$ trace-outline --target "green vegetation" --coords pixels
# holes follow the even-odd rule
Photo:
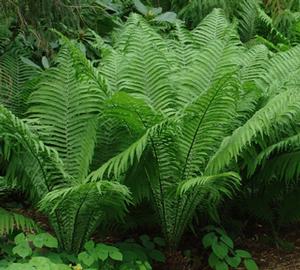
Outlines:
[[[211,254],[206,254],[210,267],[217,270],[235,269],[242,264],[249,270],[259,269],[249,252],[234,246],[233,240],[249,229],[244,225],[251,222],[263,224],[278,247],[286,245],[280,237],[280,229],[300,221],[299,157],[300,137],[299,129],[300,103],[299,78],[300,56],[300,2],[295,0],[195,1],[157,1],[67,0],[49,1],[12,0],[0,3],[0,230],[1,240],[0,269],[158,269],[179,250],[195,247],[201,240],[205,249],[211,249]],[[209,224],[215,224],[204,237],[200,230]],[[186,240],[191,238],[195,241],[186,248]]]
[[[0,246],[1,253],[5,254],[6,259],[0,262],[0,269],[8,269],[12,270],[21,269],[57,269],[61,270],[74,269],[114,269],[127,270],[152,269],[149,262],[156,261],[160,261],[164,260],[164,256],[159,250],[155,249],[155,243],[163,243],[160,238],[154,238],[154,243],[146,234],[140,237],[142,244],[136,243],[133,239],[129,239],[124,242],[118,243],[114,245],[108,245],[100,243],[96,244],[92,241],[86,242],[84,246],[85,251],[83,251],[76,256],[68,254],[64,252],[58,252],[58,240],[48,233],[30,234],[19,233],[15,237],[13,242],[10,238]]]

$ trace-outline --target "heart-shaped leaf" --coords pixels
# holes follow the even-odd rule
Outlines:
[[[22,242],[13,248],[13,253],[18,255],[23,258],[30,256],[32,254],[32,250],[29,245],[27,241],[23,241],[25,242]]]
[[[88,253],[84,251],[85,252],[82,252],[78,255],[78,259],[86,265],[89,266],[91,266],[94,262],[95,261],[93,256],[89,255]]]
[[[227,244],[226,246],[223,242],[219,242],[217,241],[212,244],[212,249],[215,254],[221,259],[223,259],[227,256],[228,252],[228,249]]]

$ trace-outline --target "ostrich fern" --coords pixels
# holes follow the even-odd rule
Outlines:
[[[215,206],[225,197],[230,197],[240,188],[241,182],[239,160],[243,160],[251,175],[262,166],[273,161],[268,159],[276,152],[282,153],[274,164],[272,172],[282,178],[286,175],[291,178],[298,177],[298,167],[290,163],[291,175],[285,170],[287,163],[283,163],[281,174],[275,170],[280,159],[289,160],[298,154],[297,142],[300,96],[298,89],[299,46],[282,53],[272,54],[263,44],[247,48],[240,42],[236,25],[229,23],[223,11],[215,8],[193,31],[189,31],[179,22],[169,36],[161,36],[140,15],[132,14],[125,25],[114,33],[112,47],[102,42],[95,47],[103,49],[103,58],[99,67],[95,68],[74,43],[62,36],[62,48],[56,60],[56,65],[40,73],[36,85],[27,100],[28,106],[26,118],[20,119],[1,104],[0,111],[0,138],[6,148],[5,157],[10,161],[5,176],[7,183],[16,184],[26,192],[33,203],[40,206],[48,215],[62,248],[68,251],[78,251],[99,225],[112,216],[122,217],[130,200],[130,189],[137,204],[145,198],[152,202],[160,221],[162,230],[170,248],[175,248],[193,217],[197,208],[209,204]],[[257,157],[255,161],[248,154],[254,152]]]
[[[34,204],[41,206],[49,216],[52,225],[63,249],[77,252],[89,238],[101,221],[105,221],[111,217],[121,217],[130,198],[128,189],[117,182],[102,181],[94,183],[89,183],[86,177],[89,172],[96,140],[97,129],[100,122],[100,114],[104,96],[103,89],[99,87],[99,81],[89,81],[90,76],[94,74],[93,78],[98,78],[92,67],[85,73],[79,73],[80,65],[75,68],[75,63],[81,59],[81,53],[72,47],[66,49],[62,50],[57,60],[58,66],[41,73],[38,82],[28,100],[29,108],[25,117],[22,121],[1,105],[0,122],[0,134],[6,148],[6,158],[9,162],[5,177],[6,181],[12,185],[16,185],[26,193]],[[88,61],[80,64],[88,66]]]
[[[224,196],[231,196],[240,185],[240,177],[236,172],[234,162],[253,143],[259,138],[276,136],[275,131],[284,127],[289,128],[298,114],[300,97],[296,87],[291,85],[283,86],[279,80],[268,81],[268,77],[275,75],[276,70],[288,71],[287,67],[282,64],[278,66],[272,65],[267,72],[268,50],[260,45],[247,50],[239,43],[235,28],[228,23],[222,11],[216,9],[190,33],[179,24],[171,39],[162,38],[137,15],[132,15],[124,29],[116,35],[117,42],[103,62],[102,73],[107,79],[110,88],[116,92],[112,97],[111,105],[106,109],[110,117],[123,121],[128,129],[128,136],[136,136],[137,140],[127,148],[111,159],[89,176],[93,181],[108,177],[123,179],[132,190],[142,191],[137,186],[148,186],[166,239],[170,247],[176,247],[186,227],[190,222],[197,207],[207,200],[215,204]],[[136,163],[141,163],[136,171],[126,175],[126,170]],[[282,58],[289,57],[292,52],[276,56],[271,61]],[[262,98],[266,99],[261,108],[258,107]],[[144,159],[150,161],[146,165]],[[141,166],[145,172],[141,174]],[[268,87],[261,87],[267,83]]]

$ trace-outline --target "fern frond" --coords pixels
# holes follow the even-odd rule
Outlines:
[[[32,93],[29,99],[30,107],[28,114],[31,119],[35,119],[40,125],[47,127],[47,133],[43,139],[46,144],[54,148],[58,152],[60,157],[63,161],[64,167],[66,172],[77,181],[84,179],[88,172],[90,162],[92,157],[96,135],[97,116],[100,112],[100,108],[102,103],[102,94],[101,89],[96,89],[88,83],[83,83],[77,79],[75,70],[72,58],[66,56],[61,59],[58,67],[50,68],[43,74],[36,91]]]
[[[100,72],[104,77],[107,81],[110,93],[114,93],[120,91],[121,76],[124,71],[125,73],[124,69],[126,68],[127,60],[122,54],[115,50],[111,50],[108,55],[105,56],[101,64],[100,68]]]
[[[235,101],[238,96],[238,90],[239,84],[234,75],[229,74],[212,86],[206,91],[199,95],[198,99],[188,107],[186,108],[185,112],[187,114],[183,121],[184,125],[182,129],[183,131],[182,137],[180,143],[181,150],[185,159],[183,165],[183,178],[194,177],[196,173],[203,170],[210,154],[214,152],[221,142],[223,138],[227,136],[235,116]],[[207,132],[208,132],[212,135],[206,137]]]
[[[260,8],[257,0],[241,0],[239,4],[236,14],[238,18],[238,22],[239,32],[243,41],[245,41],[249,40],[254,37],[257,31],[257,27],[258,11]]]
[[[146,100],[155,110],[163,112],[167,115],[171,115],[175,113],[176,104],[174,104],[174,93],[171,88],[168,78],[171,70],[166,57],[159,46],[164,46],[161,38],[159,42],[153,43],[152,39],[149,36],[143,29],[137,28],[130,38],[130,44],[134,49],[134,53],[128,53],[124,59],[127,63],[127,67],[121,75],[120,83],[120,91],[124,91],[138,98]]]
[[[25,113],[26,109],[26,101],[29,94],[32,90],[27,84],[32,78],[38,74],[38,70],[31,67],[25,64],[22,60],[22,55],[20,52],[12,50],[0,56],[0,104],[5,106],[17,116],[21,116]]]
[[[277,38],[282,41],[286,43],[287,44],[289,44],[289,40],[285,37],[285,35],[280,32],[276,27],[273,22],[272,18],[268,16],[265,11],[261,8],[258,8],[258,18],[261,22],[265,24],[265,26],[269,28],[271,33],[272,34]]]
[[[295,116],[296,116],[300,107],[300,97],[296,90],[292,88],[279,94],[272,99],[261,109],[256,112],[245,124],[234,131],[232,135],[224,140],[221,147],[208,163],[206,170],[209,173],[219,172],[227,166],[232,160],[237,158],[243,149],[248,146],[259,136],[269,136],[273,134],[273,129],[280,128],[287,126],[292,123]]]
[[[286,183],[286,184],[294,182],[298,180],[300,175],[300,167],[299,163],[300,155],[300,150],[280,154],[269,160],[265,162],[265,163],[260,171],[260,175],[261,179],[267,182],[273,179],[277,179],[277,181],[282,181]]]
[[[63,59],[61,61],[73,61],[73,68],[76,72],[76,76],[80,79],[86,82],[89,79],[90,88],[94,88],[98,91],[98,95],[104,100],[111,95],[107,86],[106,82],[103,77],[100,73],[85,56],[79,48],[71,41],[59,32],[55,31],[61,38],[61,41],[67,50],[62,50],[59,56]]]
[[[292,152],[295,150],[299,149],[300,141],[300,135],[298,134],[286,138],[274,144],[263,149],[256,157],[253,164],[248,164],[249,166],[248,171],[248,175],[251,176],[259,165],[263,165],[266,161],[268,164],[268,160],[272,155],[276,155],[276,154],[280,155],[280,153],[285,152]]]
[[[223,10],[219,9],[214,9],[209,15],[201,21],[201,22],[192,32],[194,43],[197,48],[201,48],[206,45],[211,41],[217,39],[223,39],[229,27],[230,26],[227,20]]]
[[[39,228],[35,222],[31,219],[19,214],[0,208],[0,235],[9,234],[13,232],[14,230],[31,231],[39,231]]]
[[[21,144],[25,148],[29,151],[37,155],[37,156],[44,155],[58,165],[62,163],[58,155],[57,151],[47,146],[41,141],[38,139],[37,135],[32,132],[27,124],[23,121],[18,118],[14,115],[7,109],[4,106],[0,105],[0,132],[1,136],[11,137]]]
[[[171,77],[178,96],[178,101],[182,108],[186,107],[197,99],[200,94],[209,88],[226,74],[233,72],[237,69],[237,61],[240,47],[235,46],[231,43],[227,44],[220,40],[216,39],[207,44],[199,53],[198,51],[193,54],[194,61],[186,67],[182,67],[181,71],[174,74]]]
[[[225,195],[230,198],[232,194],[240,185],[240,177],[238,173],[232,172],[227,172],[216,175],[202,176],[189,179],[184,181],[179,184],[178,189],[179,195],[183,196],[182,195],[195,189],[198,189],[205,194],[208,194],[213,197],[217,200],[220,199],[220,194]]]
[[[158,133],[169,125],[176,123],[177,119],[168,119],[154,125],[146,130],[142,136],[125,150],[108,161],[104,164],[98,169],[90,174],[87,178],[90,181],[95,181],[98,179],[102,179],[106,172],[109,177],[113,173],[114,177],[119,177],[123,173],[131,166],[132,166],[135,161],[139,161],[143,153],[148,145],[150,138],[155,137]]]
[[[78,252],[82,247],[86,241],[88,241],[92,234],[99,225],[100,222],[105,222],[113,217],[116,218],[122,218],[130,201],[130,193],[127,187],[116,182],[108,181],[101,181],[99,182],[80,184],[50,192],[41,200],[41,209],[45,210],[50,214],[52,224],[63,248],[68,251]]]
[[[174,39],[170,40],[169,46],[173,49],[172,50],[168,57],[171,64],[175,71],[179,71],[187,66],[195,60],[194,57],[195,52],[193,46],[194,40],[193,42],[193,37],[190,31],[188,31],[182,23],[176,23],[176,28],[172,35],[174,35]]]
[[[299,55],[300,51],[300,46],[297,46],[287,51],[275,54],[270,60],[267,65],[268,69],[262,74],[257,82],[260,88],[268,95],[273,95],[278,93],[280,89],[289,83],[294,83],[294,78],[298,78],[298,72],[300,65],[300,59]]]

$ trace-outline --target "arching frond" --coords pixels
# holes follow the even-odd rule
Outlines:
[[[23,121],[18,118],[14,115],[7,109],[4,106],[0,105],[0,135],[5,139],[9,139],[11,138],[20,144],[26,149],[30,152],[38,156],[44,155],[58,165],[62,163],[58,155],[57,151],[47,146],[41,141],[38,139],[37,135],[32,132],[27,124]],[[9,151],[6,152],[9,153]]]
[[[175,31],[172,34],[174,35],[174,39],[170,40],[169,46],[172,48],[171,53],[170,53],[168,58],[171,63],[172,67],[175,71],[179,71],[187,66],[195,60],[194,56],[195,56],[193,36],[192,36],[191,32],[187,30],[183,24],[177,22]]]
[[[270,181],[275,178],[278,182],[280,180],[286,183],[290,183],[298,180],[300,175],[300,167],[299,163],[300,155],[300,150],[296,151],[293,151],[285,153],[279,154],[273,158],[270,158],[270,160],[266,161],[262,168],[259,172],[261,179],[266,181]]]
[[[217,39],[221,39],[225,36],[226,32],[230,26],[226,18],[223,10],[219,9],[214,9],[206,18],[201,21],[201,22],[192,32],[194,43],[198,48],[200,48],[206,45],[211,41]]]
[[[99,182],[80,184],[50,192],[45,196],[41,202],[41,208],[50,213],[52,224],[63,248],[68,251],[78,252],[87,240],[88,241],[92,234],[99,225],[100,222],[107,222],[107,218],[122,218],[130,201],[130,194],[128,188],[116,182],[108,181],[101,181]]]
[[[286,152],[292,152],[295,150],[299,149],[300,141],[300,135],[298,134],[285,138],[278,142],[263,149],[255,158],[254,162],[251,164],[249,164],[248,174],[251,175],[255,172],[255,170],[259,165],[263,165],[265,162],[269,170],[268,162],[269,163],[267,160],[272,156],[278,154]],[[281,167],[278,171],[282,171],[283,175],[284,175],[287,170],[283,170]],[[274,163],[271,158],[271,163]],[[277,159],[277,157],[274,158]],[[291,179],[290,176],[289,179]]]
[[[33,89],[27,86],[29,80],[38,73],[38,70],[26,64],[22,60],[22,55],[20,52],[11,50],[4,54],[0,56],[0,104],[4,105],[16,115],[18,116],[22,116],[26,110],[26,101],[28,96]]]
[[[258,11],[258,18],[266,27],[270,29],[270,33],[274,35],[275,37],[284,42],[289,43],[289,41],[285,36],[285,35],[280,32],[276,27],[273,22],[272,18],[261,8],[259,8]]]
[[[272,57],[267,65],[268,69],[260,76],[258,83],[261,88],[268,95],[277,94],[282,87],[292,81],[294,84],[294,77],[298,78],[298,74],[300,66],[300,59],[299,55],[300,51],[300,46],[297,46],[285,52],[278,53]]]
[[[91,181],[95,181],[98,179],[102,179],[106,172],[109,177],[113,173],[114,177],[119,177],[123,173],[131,166],[132,166],[134,162],[139,161],[143,153],[148,145],[150,139],[156,136],[160,131],[168,126],[168,125],[176,123],[176,119],[168,119],[154,125],[146,130],[144,134],[136,141],[125,150],[108,161],[104,164],[97,170],[91,173],[88,177]]]
[[[85,56],[79,48],[72,42],[68,38],[57,32],[60,36],[63,44],[67,49],[62,51],[60,55],[62,59],[62,62],[67,61],[73,61],[73,69],[76,73],[76,76],[80,79],[86,82],[89,81],[89,87],[94,89],[94,91],[98,91],[98,95],[103,101],[111,95],[111,94],[103,77],[100,73]]]
[[[74,68],[73,60],[65,55],[60,61],[58,67],[50,68],[43,74],[40,82],[37,87],[37,90],[32,93],[29,100],[31,106],[28,112],[30,118],[35,120],[41,125],[47,127],[47,134],[43,138],[44,142],[48,145],[56,149],[64,164],[65,171],[77,181],[84,179],[88,172],[90,163],[93,153],[96,134],[97,116],[99,114],[102,101],[101,96],[101,89],[96,89],[87,82],[83,83],[76,77],[76,71]]]
[[[247,41],[254,37],[257,31],[257,25],[259,5],[257,0],[241,0],[239,4],[238,8],[236,12],[236,16],[238,17],[238,22],[239,32],[243,41]]]
[[[0,208],[0,235],[9,234],[15,230],[30,231],[39,231],[39,228],[35,222],[31,219],[19,214],[9,211],[5,210],[4,208]]]
[[[219,145],[224,137],[228,136],[235,114],[235,102],[238,96],[238,83],[234,77],[234,75],[229,74],[206,91],[199,95],[198,99],[186,109],[187,116],[184,119],[183,134],[180,143],[181,150],[185,158],[183,165],[183,178],[196,176],[194,174],[203,170],[210,156],[216,149]],[[211,136],[206,136],[207,132],[209,132]]]
[[[125,60],[127,64],[126,69],[124,67],[124,71],[120,76],[120,90],[131,94],[135,97],[146,100],[148,104],[158,111],[160,111],[168,115],[174,114],[176,104],[174,104],[174,94],[172,90],[168,79],[171,70],[166,57],[160,48],[161,39],[154,43],[147,33],[142,29],[139,26],[130,37],[130,44],[134,49],[134,53],[132,52],[126,54]]]
[[[109,91],[112,93],[117,92],[120,90],[120,86],[122,73],[123,73],[127,63],[127,59],[119,52],[115,50],[111,50],[107,56],[105,56],[101,64],[100,69],[101,74],[104,76],[108,83]]]
[[[201,93],[209,88],[226,74],[233,72],[237,69],[237,60],[240,48],[231,44],[227,44],[221,40],[215,39],[209,43],[200,51],[202,52],[197,51],[193,53],[194,62],[179,71],[179,72],[172,75],[173,85],[176,90],[180,106],[184,107],[195,101]]]
[[[206,193],[215,198],[215,200],[220,199],[220,194],[230,197],[235,190],[240,184],[240,177],[237,173],[233,172],[229,172],[216,175],[202,176],[193,178],[186,180],[179,184],[178,189],[179,194],[182,195],[188,192],[191,192],[194,188],[199,189],[200,192]]]
[[[223,169],[234,159],[236,159],[243,149],[247,146],[251,144],[258,135],[263,136],[271,135],[274,129],[288,125],[292,122],[300,107],[300,98],[297,90],[292,88],[292,89],[284,91],[273,98],[261,109],[254,114],[252,118],[247,121],[243,126],[235,130],[231,136],[224,140],[223,144],[216,154],[212,158],[207,166],[206,171],[210,173],[217,172]]]
[[[17,186],[31,197],[33,203],[35,203],[55,186],[58,186],[62,184],[66,175],[63,168],[63,164],[56,150],[46,145],[38,138],[37,134],[32,131],[30,126],[23,121],[19,119],[4,107],[0,104],[0,137],[3,141],[5,151],[3,153],[5,158],[10,161],[6,171],[6,178],[11,186]],[[27,188],[31,186],[32,184],[32,188]]]

